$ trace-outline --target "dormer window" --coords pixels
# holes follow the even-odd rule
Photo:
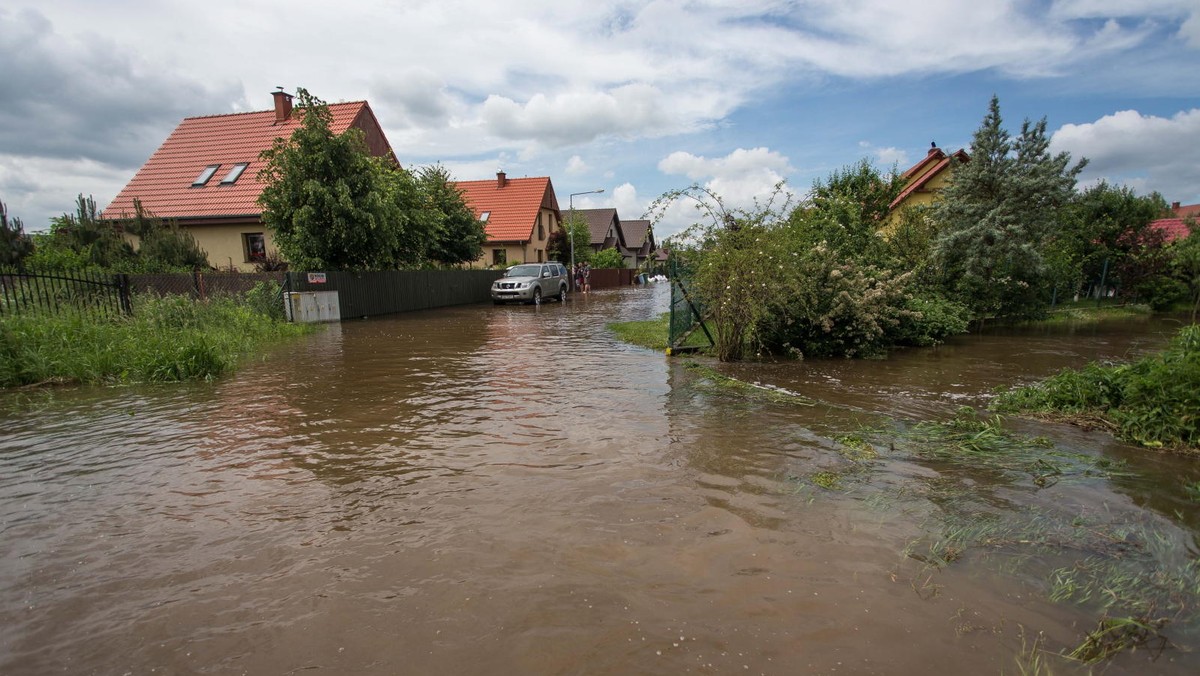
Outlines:
[[[490,216],[490,211],[485,211],[480,214],[479,221],[486,223]]]
[[[212,177],[216,172],[220,165],[218,163],[213,165],[208,165],[195,180],[192,184],[193,187],[197,187],[204,186]]]
[[[233,166],[225,177],[221,181],[221,185],[230,185],[236,182],[243,172],[248,167],[248,163],[238,163]]]

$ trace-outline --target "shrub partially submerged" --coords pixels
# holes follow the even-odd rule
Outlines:
[[[1126,440],[1153,447],[1167,445],[1200,448],[1200,324],[1183,328],[1165,351],[1125,365],[1103,365],[1092,363],[1080,370],[1068,369],[1038,384],[1002,393],[995,403],[997,410],[1012,412],[1032,412],[1070,419],[1081,418],[1101,421]]]

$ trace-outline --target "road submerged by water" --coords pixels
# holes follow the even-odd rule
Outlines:
[[[1097,608],[1050,600],[1046,572],[1075,562],[1069,551],[978,545],[935,567],[927,563],[951,530],[986,523],[1039,524],[1044,538],[1065,536],[1045,523],[1055,515],[1100,533],[1152,534],[1157,559],[1180,565],[1196,560],[1200,507],[1183,489],[1200,477],[1187,461],[1134,450],[1099,433],[1014,421],[1018,433],[1048,436],[1070,470],[1089,458],[1125,464],[1120,472],[1062,472],[1049,483],[924,456],[906,432],[920,421],[947,420],[962,405],[983,409],[995,386],[1029,381],[1089,360],[1128,357],[1163,345],[1172,326],[1150,322],[967,336],[935,349],[900,352],[886,360],[690,366],[615,340],[605,323],[655,317],[667,308],[666,285],[595,292],[542,306],[471,306],[343,323],[269,356],[216,383],[0,393],[0,674],[293,673],[417,674],[842,673],[1018,673],[1016,660],[1036,641],[1049,652],[1071,651],[1096,624]],[[1147,649],[1116,656],[1105,673],[1193,674],[1200,670],[1195,616],[1182,615],[1162,631],[1174,644],[1152,662]],[[804,396],[806,404],[724,386],[705,369]],[[1055,662],[1055,674],[1087,669]],[[847,454],[860,441],[874,456]],[[1123,560],[1141,555],[1133,538]]]

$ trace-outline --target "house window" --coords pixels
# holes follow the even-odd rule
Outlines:
[[[507,262],[506,249],[493,249],[492,254],[493,264],[494,266],[506,264]]]
[[[221,181],[221,185],[230,185],[236,182],[243,172],[248,167],[248,163],[240,163],[234,165],[227,174]]]
[[[263,233],[245,233],[243,236],[247,262],[254,262],[266,259],[265,240]]]
[[[490,211],[483,211],[479,218],[479,221],[486,223],[490,216]]]
[[[544,251],[540,249],[536,249],[536,254],[537,262],[544,262]]]
[[[208,165],[192,183],[192,187],[197,187],[204,186],[216,172],[220,165],[218,163],[213,165]]]

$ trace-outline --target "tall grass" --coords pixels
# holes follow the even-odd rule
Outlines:
[[[1200,447],[1200,324],[1183,328],[1165,351],[1126,365],[1103,365],[1092,363],[1080,370],[1068,369],[1038,384],[1001,393],[994,405],[997,410],[1012,412],[1033,412],[1072,419],[1097,420],[1110,427],[1124,439],[1148,446]]]
[[[309,326],[288,324],[259,310],[253,293],[250,298],[230,296],[199,302],[180,296],[142,296],[136,299],[133,317],[98,318],[93,316],[33,314],[0,317],[0,387],[58,383],[89,383],[166,382],[215,378],[232,371],[241,358],[270,343],[309,332]]]

